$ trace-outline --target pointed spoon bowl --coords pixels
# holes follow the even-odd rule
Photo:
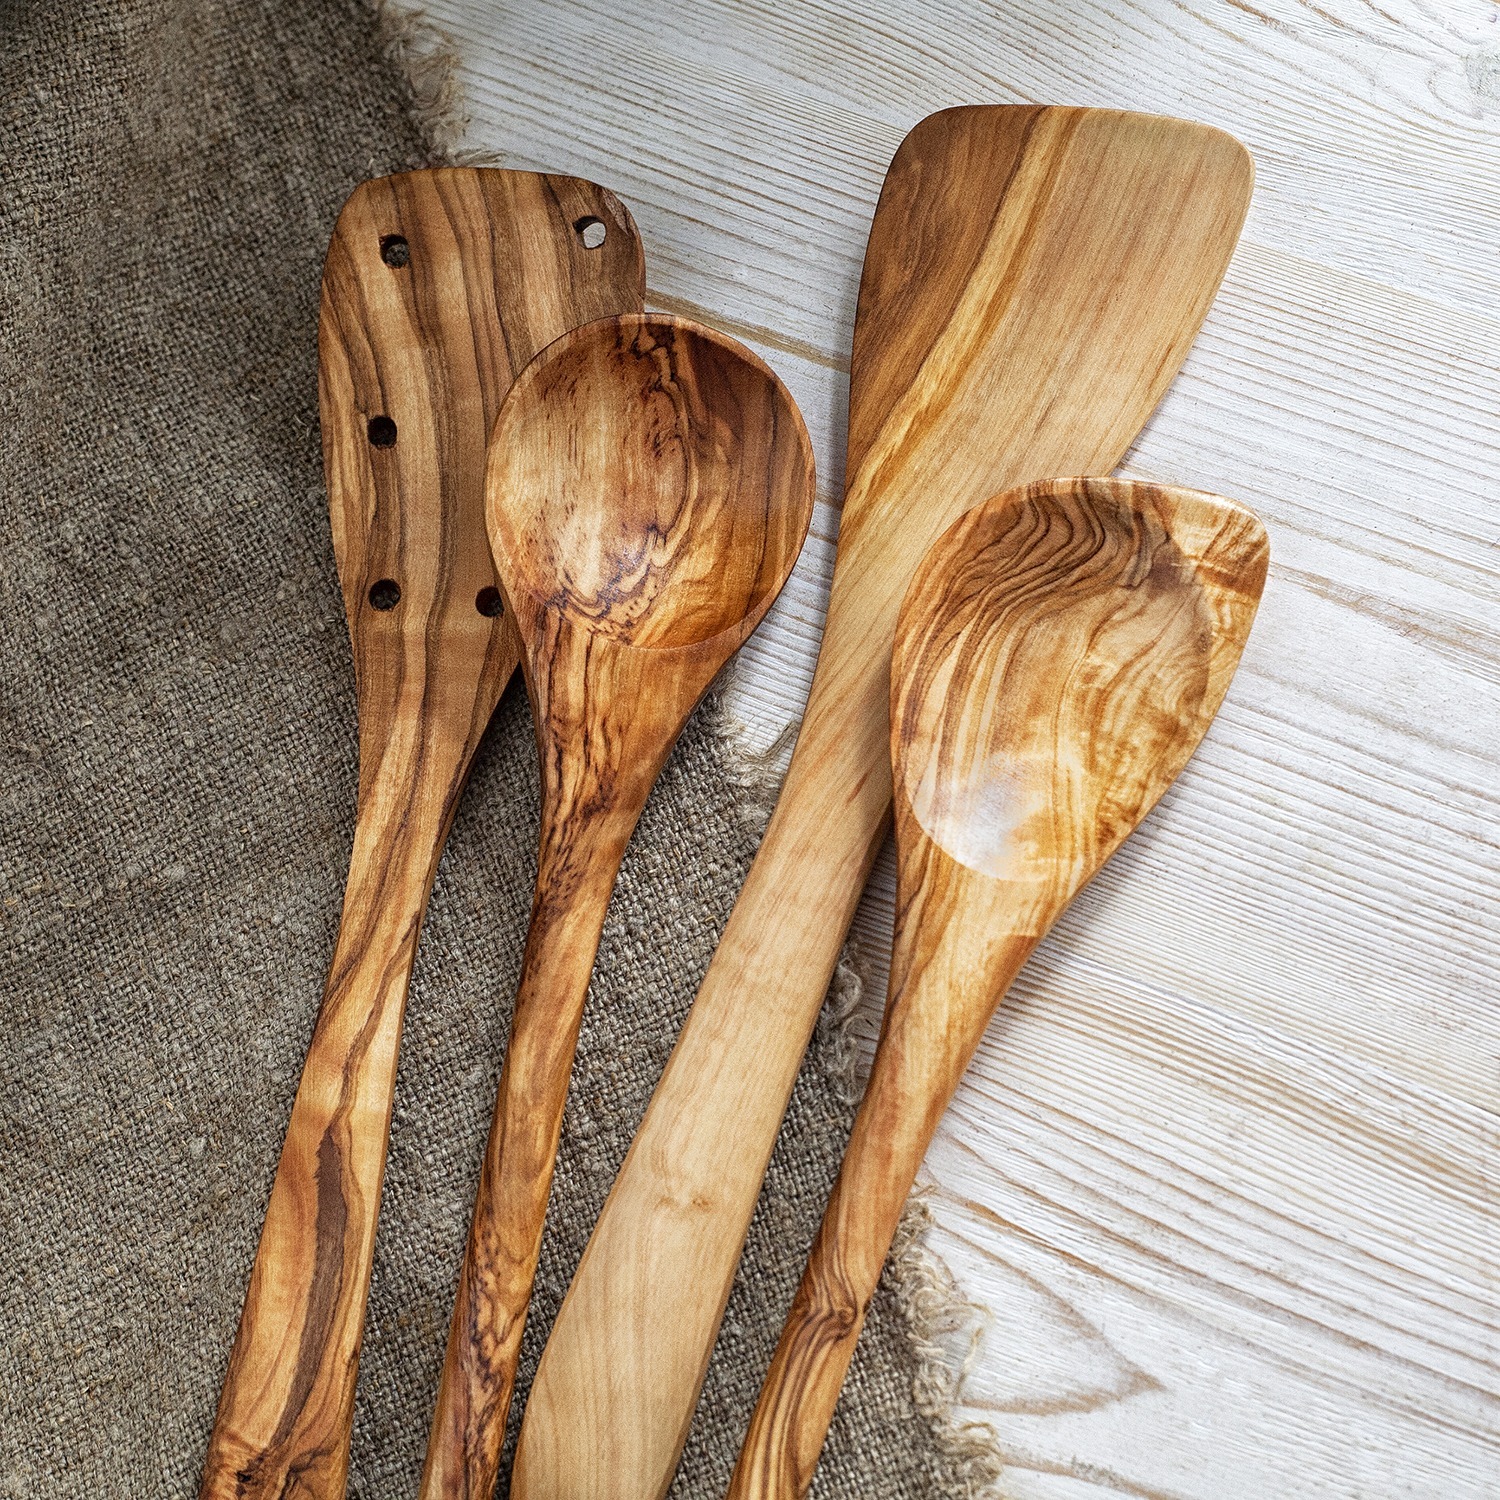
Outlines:
[[[891,735],[898,859],[897,927],[885,1020],[870,1079],[833,1194],[761,1393],[728,1500],[791,1500],[805,1494],[902,1209],[934,1131],[1001,998],[1038,941],[1169,787],[1203,737],[1237,665],[1264,583],[1268,554],[1264,530],[1248,511],[1210,495],[1123,481],[1082,479],[1047,482],[1003,495],[968,512],[927,552],[901,608],[894,646]]]

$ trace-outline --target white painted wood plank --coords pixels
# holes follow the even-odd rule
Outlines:
[[[1230,128],[1258,158],[1257,200],[1222,294],[1182,375],[1127,459],[1125,473],[1218,490],[1252,504],[1273,533],[1273,579],[1244,665],[1205,747],[1169,797],[1042,947],[982,1049],[927,1163],[938,1185],[934,1243],[991,1318],[965,1396],[1002,1437],[1015,1499],[1416,1496],[1460,1500],[1500,1497],[1500,1186],[1500,944],[1495,921],[1500,875],[1500,261],[1500,10],[1489,0],[1054,0],[1031,4],[735,0],[631,5],[605,0],[434,0],[427,10],[457,41],[472,118],[468,143],[516,165],[575,171],[613,185],[631,204],[647,246],[651,302],[702,316],[750,341],[784,376],[807,416],[822,474],[813,539],[783,597],[737,664],[732,704],[760,748],[801,713],[822,620],[842,476],[849,340],[863,243],[885,165],[907,127],[949,103],[1051,100],[1178,113]],[[891,868],[883,858],[856,927],[878,970],[890,935]]]

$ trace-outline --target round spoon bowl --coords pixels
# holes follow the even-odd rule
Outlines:
[[[813,461],[807,435],[786,389],[767,366],[713,332],[667,314],[633,314],[599,321],[564,336],[521,374],[500,412],[490,447],[488,524],[511,608],[562,612],[575,624],[636,648],[668,648],[698,645],[759,618],[784,579],[806,531],[806,498]]]

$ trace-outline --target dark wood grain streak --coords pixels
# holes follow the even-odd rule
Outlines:
[[[514,1500],[659,1500],[672,1481],[778,1127],[845,936],[891,815],[888,725],[890,651],[900,602],[922,553],[953,519],[997,491],[1057,474],[1109,471],[1141,428],[1186,354],[1222,278],[1248,203],[1252,167],[1242,147],[1220,131],[1179,121],[1108,111],[1023,106],[949,110],[919,125],[900,146],[886,178],[861,282],[850,390],[850,460],[829,609],[813,687],[781,798],[707,974],[559,1313],[529,1398],[518,1449]]]
[[[873,1069],[841,1170],[756,1408],[728,1500],[794,1500],[807,1492],[847,1368],[910,1189],[936,1127],[997,1006],[1037,942],[1177,777],[1217,711],[1243,648],[1265,580],[1268,554],[1264,530],[1246,510],[1211,496],[1122,481],[1085,479],[1045,483],[994,498],[958,520],[927,553],[900,613],[892,669],[891,743],[898,859],[898,905],[888,1004]]]
[[[643,259],[630,216],[609,192],[577,179],[488,170],[446,169],[379,179],[356,189],[339,216],[325,264],[319,329],[320,407],[333,534],[354,653],[359,711],[360,774],[355,842],[337,945],[291,1118],[209,1447],[201,1491],[203,1497],[338,1497],[344,1493],[356,1371],[390,1121],[398,1044],[409,976],[435,868],[477,746],[518,657],[509,621],[479,612],[478,593],[496,583],[483,517],[483,471],[489,429],[516,372],[538,349],[584,321],[641,306]],[[587,214],[607,223],[606,244],[588,251],[572,226]],[[395,421],[395,443],[374,447],[367,426],[377,416]],[[394,609],[376,609],[370,589],[388,579],[401,590]],[[405,240],[405,263],[388,264],[381,246],[392,235]]]
[[[539,1251],[566,1093],[592,966],[619,863],[656,777],[688,715],[721,667],[763,616],[791,570],[811,519],[815,477],[809,439],[792,399],[769,369],[740,345],[687,320],[653,314],[608,319],[560,340],[527,368],[503,404],[493,438],[487,485],[489,523],[503,590],[521,640],[541,762],[542,810],[537,886],[510,1036],[460,1283],[421,1490],[424,1500],[491,1500],[515,1372]]]
[[[905,274],[874,277],[862,284],[851,358],[851,382],[862,394],[850,410],[847,459],[849,473],[856,471],[903,393],[916,382],[922,363],[953,315],[983,254],[1034,127],[1046,112],[1041,106],[1003,109],[968,106],[941,111],[919,122],[903,143],[902,152],[921,165],[915,170],[889,171],[883,185],[866,252],[867,262],[901,267]],[[961,180],[967,185],[963,195],[933,190],[935,184]]]

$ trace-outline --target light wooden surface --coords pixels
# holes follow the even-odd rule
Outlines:
[[[610,0],[432,0],[427,11],[458,43],[475,147],[608,182],[631,204],[649,252],[649,303],[704,312],[772,360],[809,417],[825,503],[841,491],[848,354],[859,265],[880,179],[901,135],[925,113],[955,103],[1049,100],[1176,113],[1226,127],[1253,150],[1259,179],[1246,233],[1203,335],[1123,472],[1243,499],[1268,523],[1275,562],[1249,652],[1205,746],[1161,807],[1034,955],[961,1088],[924,1168],[937,1181],[935,1246],[988,1316],[964,1396],[1003,1441],[1014,1500],[1414,1497],[1489,1500],[1500,1494],[1497,1153],[1500,662],[1500,422],[1500,8],[1490,1],[1042,0],[1033,5],[736,2],[630,5]],[[744,655],[737,700],[753,741],[764,746],[801,710],[826,594],[837,513],[824,503],[798,574]],[[883,862],[858,926],[875,955],[889,942],[891,877]]]
[[[1265,531],[1244,508],[1214,496],[1118,478],[1048,480],[998,495],[968,510],[926,551],[900,609],[890,673],[889,743],[898,873],[896,930],[881,1034],[841,1168],[760,1393],[727,1500],[800,1500],[811,1484],[844,1379],[915,1180],[938,1125],[999,1004],[1038,942],[1166,791],[1201,741],[1240,658],[1268,571]]]
[[[996,491],[1060,472],[1108,470],[1127,449],[1182,361],[1223,275],[1248,203],[1250,169],[1243,147],[1213,128],[1119,111],[994,105],[936,112],[907,135],[885,179],[861,275],[849,399],[850,458],[831,593],[813,686],[780,797],[748,876],[553,1325],[530,1395],[517,1450],[514,1500],[661,1500],[677,1466],[780,1122],[891,812],[890,656],[900,604],[921,557],[948,523]]]
[[[609,192],[583,180],[526,173],[453,169],[402,174],[362,184],[341,209],[324,266],[319,330],[320,413],[333,537],[354,652],[360,753],[357,826],[337,947],[293,1108],[201,1479],[203,1500],[255,1500],[294,1493],[308,1500],[343,1500],[356,1383],[407,989],[433,875],[477,747],[518,659],[517,638],[501,615],[483,513],[486,434],[517,371],[535,352],[581,322],[641,305],[642,252],[628,213]],[[609,222],[608,246],[589,250],[575,226],[588,215]]]
[[[759,358],[707,327],[669,314],[632,314],[591,324],[561,339],[517,378],[495,422],[486,479],[486,517],[508,615],[518,634],[541,760],[542,807],[535,897],[507,1048],[457,1297],[421,1489],[422,1500],[492,1500],[511,1394],[538,1257],[571,1071],[593,964],[621,859],[655,781],[692,710],[781,590],[802,547],[814,504],[814,465],[808,433],[786,389]]]

